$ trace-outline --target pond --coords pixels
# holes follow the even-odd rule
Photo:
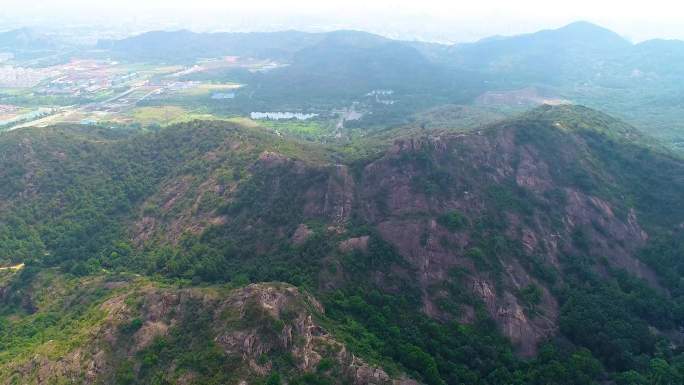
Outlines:
[[[250,118],[254,120],[289,120],[293,119],[300,120],[307,120],[318,116],[318,114],[311,113],[307,114],[303,113],[283,112],[250,112]]]

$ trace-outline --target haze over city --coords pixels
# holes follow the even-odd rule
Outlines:
[[[33,1],[5,0],[0,18],[0,29],[24,26],[51,28],[99,26],[102,34],[126,35],[150,29],[191,29],[195,31],[269,31],[289,29],[312,31],[326,31],[338,29],[358,29],[400,39],[446,42],[474,41],[492,35],[510,35],[557,27],[578,20],[585,20],[605,26],[636,42],[653,38],[684,38],[684,27],[681,22],[682,5],[670,0],[657,0],[649,2],[647,8],[640,2],[579,0],[571,2],[554,2],[535,0],[508,2],[489,0],[472,2],[431,0],[416,2],[406,0],[346,1],[336,0],[323,2],[311,0],[290,1],[260,0],[247,2],[200,0],[189,3],[181,0],[151,0],[147,1],[121,0],[103,3],[84,0],[52,1],[45,0]]]

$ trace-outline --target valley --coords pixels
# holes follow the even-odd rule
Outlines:
[[[365,130],[414,125],[427,111],[450,104],[479,115],[511,116],[542,104],[577,103],[608,112],[624,120],[676,150],[680,148],[680,122],[677,113],[679,72],[666,67],[668,62],[648,60],[661,52],[676,57],[684,52],[677,41],[631,43],[611,31],[582,21],[561,28],[497,40],[449,46],[398,41],[362,32],[340,31],[325,33],[282,32],[237,34],[226,33],[152,32],[119,40],[104,40],[93,46],[72,47],[67,57],[49,60],[25,59],[20,52],[11,54],[0,71],[0,104],[6,112],[0,128],[67,123],[96,124],[115,127],[158,127],[140,116],[154,108],[161,114],[161,125],[174,121],[163,112],[181,108],[186,116],[217,119],[252,118],[274,120],[268,124],[285,123],[280,116],[276,121],[262,112],[309,115],[324,130],[304,137],[329,140],[352,140]],[[440,123],[441,128],[463,128],[464,118]],[[562,46],[569,56],[566,61],[553,55],[556,46]],[[170,42],[185,44],[181,53]],[[53,50],[42,54],[52,58]],[[489,118],[474,123],[488,123]]]

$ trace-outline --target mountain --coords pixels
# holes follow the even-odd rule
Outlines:
[[[452,48],[451,57],[454,66],[462,66],[469,69],[484,71],[511,81],[536,81],[560,84],[568,79],[587,78],[593,77],[595,73],[603,70],[605,60],[631,48],[632,44],[612,31],[586,22],[577,22],[558,29],[541,31],[535,33],[510,37],[501,37],[485,39],[475,43],[457,45]]]
[[[608,112],[635,125],[645,132],[681,147],[683,127],[676,111],[682,100],[680,89],[682,84],[681,71],[682,42],[677,40],[654,40],[633,44],[611,31],[599,26],[585,22],[576,22],[561,28],[517,36],[488,38],[475,43],[455,45],[435,59],[446,66],[478,74],[486,85],[487,91],[512,92],[524,91],[530,87],[540,87],[550,89],[557,98],[571,101]],[[506,101],[516,98],[502,98],[501,108],[505,109],[517,106]]]
[[[289,61],[300,51],[320,44],[325,40],[330,43],[361,48],[370,48],[392,40],[371,33],[349,30],[341,30],[324,33],[311,33],[296,31],[233,33],[220,32],[214,33],[197,33],[185,30],[177,31],[153,31],[117,40],[107,39],[98,41],[97,48],[106,51],[120,59],[135,61],[187,62],[202,58],[211,58],[223,56],[238,56]],[[437,45],[424,43],[400,42],[428,51],[435,49]]]
[[[594,83],[598,86],[624,85],[624,81],[648,79],[639,75],[671,76],[678,74],[676,63],[680,55],[682,42],[677,40],[655,40],[634,44],[610,30],[588,22],[575,22],[560,28],[513,36],[497,36],[486,38],[474,43],[447,45],[415,42],[397,41],[358,31],[337,31],[326,33],[308,33],[293,31],[262,33],[196,33],[188,31],[150,32],[120,40],[103,40],[98,43],[99,48],[120,59],[136,61],[193,62],[197,59],[230,55],[278,60],[288,63],[310,62],[322,66],[312,68],[322,77],[340,68],[342,64],[322,60],[331,56],[343,61],[348,53],[354,55],[354,51],[344,51],[353,48],[370,56],[374,47],[393,45],[405,49],[404,55],[393,58],[396,64],[427,61],[429,65],[440,70],[434,77],[453,82],[454,73],[484,76],[490,87],[523,87],[538,83],[561,87]],[[358,74],[350,73],[344,80],[353,81]],[[411,79],[411,71],[402,74]],[[464,76],[456,79],[461,82],[469,77]]]
[[[264,376],[270,382],[280,381],[280,373],[292,383],[330,382],[334,379],[346,383],[414,385],[414,381],[403,378],[393,378],[380,368],[370,366],[352,354],[321,327],[321,305],[312,297],[289,285],[273,283],[248,285],[242,288],[173,288],[143,279],[125,275],[102,277],[76,282],[72,279],[47,274],[31,279],[53,288],[63,285],[59,297],[47,297],[29,287],[21,287],[21,281],[2,288],[13,291],[8,300],[41,301],[33,311],[39,320],[41,337],[35,338],[21,321],[8,325],[10,335],[3,335],[4,344],[23,344],[23,352],[37,352],[33,357],[22,356],[10,351],[3,352],[3,356],[12,360],[0,370],[3,384],[19,381],[24,384],[64,382],[75,383],[180,383],[237,383]],[[57,317],[59,313],[72,324],[65,331]],[[29,296],[18,299],[18,293],[24,293]],[[69,299],[79,299],[76,307]],[[67,354],[59,357],[60,350]]]
[[[296,52],[319,41],[324,37],[320,34],[316,34],[294,31],[288,31],[265,33],[197,33],[185,30],[178,31],[153,31],[120,40],[102,40],[98,42],[98,48],[107,50],[118,58],[135,61],[192,62],[200,58],[209,58],[225,56],[239,56],[274,59],[288,59]]]
[[[669,77],[679,73],[677,64],[682,52],[683,41],[655,39],[634,44],[608,29],[586,22],[576,22],[557,29],[540,31],[535,33],[506,37],[498,36],[484,39],[474,43],[453,45],[449,54],[439,59],[456,67],[479,71],[490,75],[493,81],[511,85],[534,82],[539,82],[560,87],[569,85],[588,84],[604,87],[646,87],[650,85],[645,81]]]
[[[216,76],[245,84],[237,93],[236,101],[229,105],[222,104],[216,108],[230,109],[226,113],[247,113],[257,110],[313,110],[319,112],[348,106],[355,102],[371,100],[373,92],[391,92],[397,96],[382,107],[400,113],[393,112],[395,121],[400,114],[405,117],[425,106],[433,106],[437,103],[465,101],[474,95],[480,84],[478,77],[458,71],[449,70],[427,58],[416,44],[392,40],[380,36],[358,31],[338,31],[316,34],[297,32],[251,33],[246,34],[224,33],[200,34],[184,31],[172,32],[153,32],[118,41],[103,41],[98,44],[106,53],[125,60],[147,60],[178,63],[193,63],[200,58],[230,55],[243,57],[276,60],[282,66],[268,71],[252,71],[236,68],[222,69]],[[191,80],[212,75],[193,74],[184,79]]]
[[[293,57],[288,66],[278,70],[256,75],[246,79],[248,87],[244,90],[257,99],[299,101],[308,105],[318,105],[332,102],[344,105],[363,98],[367,93],[390,90],[395,96],[396,102],[408,108],[426,103],[432,104],[436,98],[448,99],[460,96],[460,100],[464,100],[462,88],[477,81],[464,77],[461,82],[458,74],[450,72],[424,57],[418,49],[406,43],[387,39],[374,35],[352,31],[339,31],[326,34],[324,38],[316,44],[298,51]]]
[[[641,72],[648,74],[656,74],[659,76],[674,76],[680,78],[682,73],[681,68],[679,64],[684,57],[684,41],[678,40],[668,40],[656,39],[646,41],[635,45],[633,51],[633,65]]]
[[[0,32],[0,49],[12,52],[27,51],[37,51],[52,50],[57,47],[57,43],[51,38],[36,31],[29,28],[23,28],[2,32]]]
[[[582,106],[543,106],[522,115],[465,132],[424,131],[404,137],[400,131],[379,147],[357,148],[366,144],[328,145],[300,142],[262,128],[233,122],[189,122],[153,133],[117,132],[95,127],[60,127],[20,130],[0,135],[0,257],[13,269],[0,271],[3,357],[0,373],[12,373],[40,384],[48,373],[63,381],[81,367],[93,368],[80,382],[161,383],[200,383],[257,378],[270,383],[344,383],[345,379],[362,383],[415,380],[427,384],[645,383],[659,377],[676,384],[682,376],[681,331],[684,320],[680,257],[684,208],[680,195],[684,185],[684,161],[662,149],[624,122]]]
[[[473,43],[451,45],[398,41],[358,31],[337,31],[325,33],[307,33],[292,31],[265,33],[195,33],[187,31],[151,32],[121,40],[100,41],[99,46],[103,54],[122,60],[191,64],[202,58],[231,55],[274,60],[281,64],[277,69],[255,73],[242,69],[229,68],[216,72],[187,75],[186,80],[227,80],[245,84],[231,104],[207,101],[222,115],[245,114],[254,111],[309,111],[325,114],[359,102],[367,112],[358,124],[367,127],[399,126],[409,123],[408,116],[446,105],[475,105],[492,95],[504,95],[490,107],[499,109],[498,113],[522,112],[521,105],[568,101],[603,110],[632,124],[646,132],[679,147],[684,140],[681,134],[682,122],[677,113],[682,101],[680,59],[683,55],[682,41],[655,40],[634,44],[612,31],[588,22],[576,22],[563,27],[515,36],[495,36]],[[554,96],[549,100],[538,95],[522,102],[518,97],[507,97],[505,93],[525,93],[533,88]],[[391,91],[395,96],[381,103],[373,102],[373,91]]]

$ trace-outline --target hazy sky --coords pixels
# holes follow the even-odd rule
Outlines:
[[[635,41],[656,37],[684,39],[684,7],[674,0],[631,1],[627,0],[568,0],[562,1],[516,0],[313,0],[57,0],[1,0],[0,30],[22,24],[86,24],[114,26],[126,26],[129,30],[144,29],[148,26],[168,29],[184,27],[197,30],[272,30],[292,28],[314,30],[345,28],[362,29],[395,37],[447,41],[467,41],[495,34],[513,34],[557,27],[575,20],[587,20],[603,25]]]

